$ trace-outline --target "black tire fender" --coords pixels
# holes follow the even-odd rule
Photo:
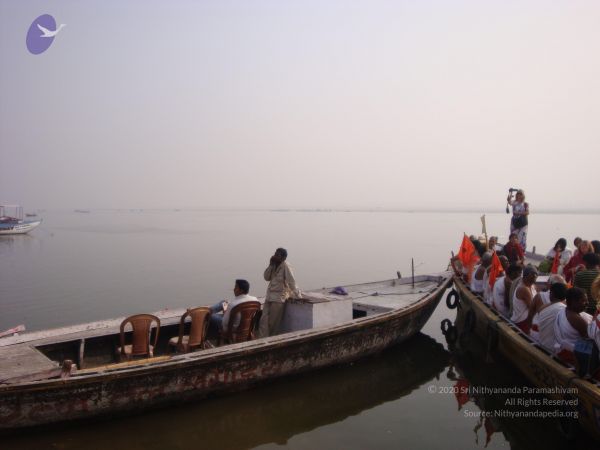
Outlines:
[[[440,327],[443,335],[445,336],[450,328],[453,326],[452,322],[448,319],[446,318],[441,322]]]
[[[447,294],[446,299],[446,304],[449,309],[456,309],[458,306],[460,302],[460,298],[458,292],[454,289],[453,289]]]

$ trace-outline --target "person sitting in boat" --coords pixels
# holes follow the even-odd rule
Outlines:
[[[535,284],[538,274],[537,268],[528,264],[523,271],[523,275],[519,284],[515,290],[511,300],[512,304],[512,308],[511,321],[525,333],[529,335],[530,331],[532,318],[533,298],[536,295]]]
[[[492,236],[489,238],[488,245],[488,250],[494,252],[492,251],[496,251],[498,254],[502,252],[503,248],[498,242],[498,237],[496,236]]]
[[[583,260],[583,256],[588,253],[593,253],[593,247],[589,241],[583,239],[580,243],[576,251],[571,258],[568,263],[564,266],[563,274],[565,278],[568,283],[572,283],[575,273],[580,270],[585,269],[585,265]]]
[[[483,298],[485,303],[491,306],[493,303],[493,286],[490,282],[490,278],[493,264],[493,256],[494,252],[491,252],[491,258],[492,262],[486,270],[484,276],[484,287]],[[498,257],[501,267],[500,274],[505,273],[509,265],[508,259],[503,254]]]
[[[600,348],[600,314],[596,314],[588,327],[588,334],[589,338],[593,339],[599,350]],[[597,277],[592,284],[591,291],[592,299],[597,302],[600,300],[600,277]],[[600,368],[598,368],[593,376],[600,381]],[[600,361],[597,362],[600,364]]]
[[[556,242],[553,248],[549,250],[544,260],[539,264],[538,269],[544,273],[553,273],[562,275],[564,267],[572,257],[572,251],[567,248],[567,242],[565,238],[559,238]]]
[[[514,264],[509,266],[505,269],[505,275],[496,279],[492,292],[492,305],[498,312],[504,316],[509,316],[509,297],[510,287],[513,281],[521,277],[522,267],[519,265]]]
[[[477,294],[483,294],[484,290],[485,278],[485,274],[488,268],[490,267],[492,259],[492,252],[484,252],[481,258],[479,265],[475,266],[473,275],[471,279],[470,287],[473,292]]]
[[[592,316],[585,312],[587,304],[587,297],[585,291],[579,288],[574,287],[567,290],[566,295],[566,308],[560,311],[557,315],[554,325],[554,331],[556,340],[555,347],[559,357],[569,363],[575,364],[574,350],[577,340],[588,338],[588,328],[592,320]]]
[[[526,243],[528,227],[529,204],[525,200],[525,195],[524,190],[520,189],[516,191],[515,199],[512,198],[512,193],[509,193],[507,200],[508,204],[512,206],[513,212],[510,227],[510,234],[515,233],[518,237],[518,241],[525,252],[527,246]]]
[[[548,292],[549,304],[542,307],[537,316],[537,324],[538,328],[537,339],[539,343],[549,351],[554,351],[554,345],[556,341],[554,326],[558,313],[567,307],[565,301],[567,289],[567,284],[560,282],[555,282],[550,288]]]
[[[600,256],[594,253],[586,253],[582,258],[585,265],[585,269],[576,272],[573,281],[573,286],[583,289],[586,293],[588,300],[588,305],[586,311],[590,314],[595,314],[597,310],[597,301],[592,297],[591,288],[592,284],[597,277],[600,276]]]
[[[231,319],[230,314],[233,307],[246,302],[253,301],[257,301],[256,297],[249,295],[250,284],[247,280],[241,279],[236,279],[233,291],[235,296],[232,302],[222,301],[210,307],[211,312],[209,326],[209,333],[212,335],[219,334],[222,330],[226,330]],[[239,326],[240,320],[239,314],[236,315],[239,316],[234,318],[233,326],[235,327]]]
[[[562,276],[554,274],[549,277],[547,284],[547,289],[539,292],[534,296],[533,301],[532,314],[533,312],[532,325],[530,335],[534,340],[538,341],[539,331],[539,313],[541,309],[551,304],[551,287],[555,284],[567,284]]]
[[[575,237],[573,242],[574,248],[573,256],[576,254],[580,245],[583,240],[581,237]]]
[[[519,242],[518,237],[516,233],[511,233],[509,237],[509,242],[504,246],[503,251],[504,254],[508,259],[511,264],[516,263],[524,265],[525,256],[524,255],[524,250]]]

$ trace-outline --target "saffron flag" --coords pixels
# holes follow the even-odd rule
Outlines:
[[[503,268],[500,260],[495,251],[494,251],[492,256],[492,260],[489,273],[489,283],[492,288],[495,282],[499,275],[503,272]]]
[[[471,274],[472,270],[475,264],[479,259],[479,257],[474,245],[469,238],[465,234],[459,250],[457,258],[461,261],[463,268],[467,270],[467,278],[469,281]]]
[[[486,442],[485,447],[486,449],[491,440],[492,435],[497,431],[494,425],[489,416],[485,417],[484,426],[486,433]]]
[[[469,401],[469,388],[470,384],[468,380],[464,378],[459,378],[456,382],[454,388],[454,392],[458,405],[459,412],[463,406]]]
[[[556,251],[555,250],[555,255],[553,261],[551,269],[551,273],[553,274],[557,274],[560,260],[560,252]]]

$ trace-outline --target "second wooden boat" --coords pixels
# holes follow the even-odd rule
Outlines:
[[[331,299],[330,289],[314,292],[312,298],[290,301],[284,322],[287,332],[276,336],[182,354],[168,354],[168,339],[177,335],[179,319],[184,310],[172,310],[156,313],[161,319],[160,340],[153,358],[124,363],[114,363],[114,351],[122,318],[2,338],[0,344],[0,430],[13,430],[25,427],[90,418],[102,415],[132,413],[163,405],[198,399],[214,394],[245,389],[259,382],[358,359],[404,341],[419,332],[431,315],[453,279],[450,271],[433,275],[346,286],[347,295]],[[294,319],[293,314],[303,314],[307,311],[312,315],[312,322]],[[73,368],[60,366],[65,360],[75,361]],[[332,309],[320,314],[329,302]]]
[[[557,400],[558,414],[567,419],[558,421],[566,435],[574,435],[578,424],[597,440],[600,440],[600,381],[593,378],[578,375],[576,368],[562,361],[520,330],[516,325],[484,302],[480,296],[472,292],[466,282],[460,276],[454,275],[454,285],[460,298],[460,314],[462,318],[463,328],[466,332],[474,332],[486,341],[489,351],[498,351],[505,357],[533,384],[549,397]],[[578,417],[569,421],[567,417]]]

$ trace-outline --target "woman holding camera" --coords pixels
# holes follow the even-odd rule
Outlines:
[[[525,200],[524,190],[520,189],[516,191],[515,199],[512,198],[512,192],[510,192],[507,198],[508,204],[512,206],[513,213],[510,228],[510,233],[515,233],[524,251],[526,250],[526,242],[528,226],[529,205]]]

